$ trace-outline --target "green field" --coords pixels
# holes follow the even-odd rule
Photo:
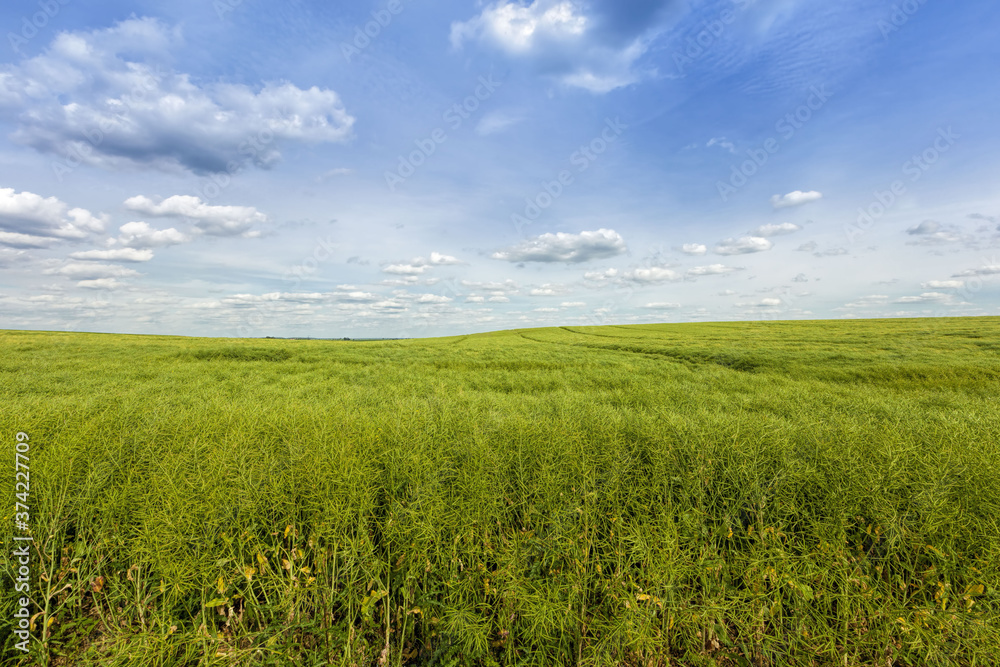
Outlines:
[[[10,465],[0,479],[5,504],[0,535],[12,545],[15,433],[30,435],[31,519],[39,550],[32,562],[35,640],[27,658],[13,648],[14,564],[4,557],[0,601],[1,664],[106,665],[991,665],[1000,653],[1000,318],[750,323],[550,328],[436,339],[380,342],[236,340],[0,331],[0,424]]]

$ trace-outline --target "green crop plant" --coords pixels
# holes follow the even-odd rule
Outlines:
[[[1000,318],[693,324],[551,328],[407,341],[234,340],[0,331],[0,431],[10,444],[18,431],[31,437],[33,641],[28,655],[14,649],[8,623],[0,623],[3,665],[539,665],[831,665],[991,665],[1000,653]],[[16,603],[13,562],[5,556],[0,577],[0,616],[12,619]],[[12,544],[13,467],[0,478],[6,505],[0,536]]]

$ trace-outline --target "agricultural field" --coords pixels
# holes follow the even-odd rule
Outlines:
[[[1000,641],[1000,318],[785,322],[549,328],[435,339],[372,342],[208,339],[0,331],[0,428],[11,460],[18,431],[30,437],[32,556],[33,650],[28,656],[12,649],[16,563],[4,556],[0,604],[3,665],[721,665],[996,665]],[[0,479],[4,544],[13,545],[14,465]]]

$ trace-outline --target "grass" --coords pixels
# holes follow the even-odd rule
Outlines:
[[[453,338],[376,342],[199,339],[0,331],[0,430],[11,448],[18,430],[30,434],[32,520],[37,549],[33,562],[34,644],[28,657],[14,650],[8,624],[0,623],[3,665],[905,665],[993,665],[1000,650],[1000,408],[1000,318],[750,323],[532,329]],[[13,563],[3,560],[0,619],[14,618]],[[4,512],[0,535],[10,545],[13,507]],[[14,495],[12,470],[0,478],[3,498]]]

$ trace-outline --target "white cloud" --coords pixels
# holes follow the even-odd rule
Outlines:
[[[0,231],[0,245],[5,245],[13,248],[26,249],[30,249],[47,248],[60,241],[59,239],[11,232],[4,232]]]
[[[511,292],[511,293],[519,291],[519,285],[514,281],[509,278],[501,282],[493,281],[484,282],[476,281],[462,280],[460,285],[474,289],[480,289],[494,291]]]
[[[619,275],[619,271],[613,267],[602,271],[593,271],[584,273],[584,278],[586,281],[597,282],[603,282],[614,278]]]
[[[119,228],[119,235],[117,242],[126,247],[143,249],[164,247],[183,243],[189,241],[188,237],[174,228],[170,228],[163,230],[158,230],[143,221],[128,222]]]
[[[654,17],[661,2],[646,3],[642,8],[622,7],[609,3],[604,8],[593,2],[586,5],[576,0],[534,0],[529,3],[498,0],[485,7],[479,15],[467,21],[452,23],[450,39],[453,48],[458,49],[468,42],[479,42],[499,50],[511,57],[530,60],[545,74],[553,76],[566,85],[583,88],[595,93],[603,93],[640,81],[647,73],[637,71],[636,63],[648,49],[656,33]],[[649,14],[640,20],[623,21],[616,13],[625,14],[629,12],[638,15],[643,12]],[[628,30],[616,29],[621,24],[628,24]]]
[[[975,269],[967,270],[956,274],[952,277],[970,277],[995,275],[1000,274],[1000,265],[993,264],[995,265],[988,265]]]
[[[845,307],[850,308],[861,308],[878,306],[882,306],[887,304],[889,300],[889,295],[869,295],[858,299],[853,302],[845,304]]]
[[[733,154],[737,153],[735,145],[724,137],[720,137],[716,138],[712,138],[707,142],[706,147],[718,146],[728,151]]]
[[[107,220],[81,208],[71,208],[56,197],[43,197],[31,192],[16,192],[11,188],[0,188],[0,237],[0,241],[15,247],[46,247],[60,240],[80,240],[93,233],[103,231]]]
[[[786,223],[776,224],[766,224],[759,227],[751,232],[752,236],[764,237],[768,237],[793,233],[802,230],[801,226],[791,223]]]
[[[379,300],[381,297],[376,294],[353,289],[348,291],[334,292],[330,292],[330,298],[335,301],[344,302],[371,302]],[[340,288],[348,288],[353,286],[345,286],[341,285]]]
[[[113,264],[99,264],[87,262],[67,262],[61,266],[45,270],[43,273],[50,275],[61,275],[76,280],[90,280],[106,278],[115,278],[132,277],[140,275],[137,271]]]
[[[907,234],[919,237],[913,244],[926,245],[933,245],[958,242],[962,237],[959,229],[952,225],[944,226],[937,222],[932,220],[926,220],[915,226],[907,229]]]
[[[400,275],[416,275],[423,274],[431,268],[428,264],[392,264],[382,268],[382,271],[386,273]]]
[[[911,235],[918,235],[931,234],[937,232],[941,226],[938,222],[931,220],[925,220],[919,224],[908,229],[907,233]]]
[[[154,63],[166,60],[165,53],[185,48],[180,33],[151,18],[132,18],[102,30],[58,33],[44,53],[6,68],[0,76],[0,114],[18,126],[12,139],[40,151],[68,158],[67,164],[82,162],[109,168],[126,168],[142,165],[171,170],[182,168],[199,173],[227,171],[230,162],[268,167],[280,159],[280,144],[296,141],[309,143],[342,142],[350,137],[353,120],[334,91],[313,86],[305,90],[286,82],[271,82],[255,90],[243,84],[200,83],[187,74],[170,71]],[[256,148],[247,142],[254,137]]]
[[[317,180],[323,182],[343,176],[354,174],[354,169],[342,167],[338,167],[327,171],[320,175]]]
[[[682,277],[677,272],[663,267],[638,268],[628,272],[623,275],[624,280],[635,282],[652,284],[678,280]]]
[[[510,2],[497,2],[487,6],[479,16],[466,22],[454,22],[451,26],[451,42],[453,48],[460,48],[464,42],[478,37],[492,40],[509,52],[529,52],[538,42],[550,37],[563,38],[583,35],[587,25],[587,18],[578,12],[578,8],[572,2],[564,1],[554,4],[536,1],[527,6]]]
[[[564,294],[568,291],[565,286],[561,285],[545,284],[532,289],[528,292],[530,296],[559,296]]]
[[[760,252],[770,250],[773,246],[772,242],[765,238],[754,236],[746,236],[738,238],[731,238],[721,241],[716,247],[714,251],[718,254],[723,255],[734,255]]]
[[[130,210],[151,216],[164,217],[175,217],[189,219],[204,233],[216,236],[224,236],[247,235],[254,224],[267,222],[268,218],[254,207],[222,205],[210,205],[202,201],[199,197],[188,195],[175,195],[158,202],[144,196],[140,195],[125,200],[124,205]]]
[[[435,265],[461,265],[466,263],[452,256],[450,256],[441,254],[436,252],[431,252],[429,263]]]
[[[689,243],[681,246],[681,252],[691,255],[703,255],[707,253],[707,246],[703,244]]]
[[[414,299],[416,303],[422,303],[439,304],[451,302],[453,299],[447,296],[430,294],[423,294],[418,296]]]
[[[918,296],[906,296],[896,299],[894,303],[904,304],[919,303],[930,303],[950,301],[953,297],[949,294],[938,292],[926,292]]]
[[[681,304],[677,303],[654,302],[652,303],[647,303],[642,307],[646,309],[661,310],[676,309],[681,307]]]
[[[400,262],[383,267],[383,272],[392,274],[414,276],[423,274],[435,266],[462,265],[467,263],[452,256],[446,255],[436,252],[432,252],[429,259],[421,257],[415,258],[409,262]]]
[[[960,289],[965,286],[965,282],[960,280],[946,280],[942,281],[938,280],[935,280],[926,282],[921,285],[923,289]]]
[[[849,254],[849,252],[846,248],[840,247],[835,247],[819,252],[812,253],[817,257],[826,257],[841,256]]]
[[[81,287],[89,289],[95,289],[114,290],[126,286],[126,284],[113,278],[100,278],[96,279],[82,280],[76,283],[78,287]]]
[[[116,249],[83,251],[71,253],[70,258],[82,260],[117,261],[140,262],[145,262],[153,259],[153,253],[150,249],[121,248]]]
[[[585,231],[578,234],[564,233],[549,233],[536,237],[530,238],[515,246],[493,253],[492,258],[512,262],[557,262],[576,263],[608,258],[622,254],[628,250],[623,239],[615,230],[601,229],[594,231]]]
[[[770,201],[774,209],[777,209],[800,206],[820,199],[824,196],[819,191],[810,191],[806,192],[800,191],[794,191],[784,195],[776,195],[772,196]]]
[[[720,275],[743,270],[741,267],[732,267],[721,264],[711,264],[713,265],[695,267],[687,271],[688,276]]]
[[[475,129],[476,133],[482,136],[487,136],[498,133],[524,120],[522,115],[506,110],[497,110],[487,114],[480,120]]]
[[[571,308],[586,307],[587,304],[584,302],[564,302],[559,305],[563,308]]]

